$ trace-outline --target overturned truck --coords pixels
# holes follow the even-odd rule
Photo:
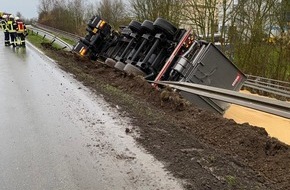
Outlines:
[[[87,25],[87,35],[83,38],[75,45],[73,51],[82,56],[86,56],[93,60],[104,60],[105,64],[125,72],[143,76],[146,79],[152,81],[179,81],[200,84],[235,91],[239,91],[246,79],[246,77],[215,45],[208,42],[194,39],[194,35],[188,30],[178,28],[163,18],[158,18],[154,21],[145,20],[142,22],[132,21],[126,26],[120,27],[120,31],[114,31],[110,25],[104,20],[98,16],[94,16],[89,21]],[[183,97],[197,106],[223,114],[229,105],[228,103],[197,95],[185,92],[179,92]]]

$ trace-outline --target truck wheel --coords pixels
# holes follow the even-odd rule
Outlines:
[[[84,44],[88,46],[90,46],[90,42],[86,39],[85,38],[81,38],[80,41]]]
[[[89,41],[90,41],[90,40],[92,36],[89,32],[85,37],[86,40]]]
[[[132,31],[133,32],[137,32],[138,33],[141,29],[141,23],[133,20],[133,21],[130,22],[128,26]]]
[[[116,63],[116,61],[111,58],[107,58],[105,61],[105,64],[111,67],[114,67]]]
[[[167,37],[173,37],[177,31],[177,28],[172,24],[168,21],[162,18],[157,18],[154,22],[153,24],[154,28],[160,31],[161,31],[167,35]]]
[[[137,67],[131,64],[127,64],[124,68],[124,71],[129,74],[140,75],[144,77],[145,76],[147,75]]]
[[[148,20],[146,20],[142,23],[141,27],[143,32],[146,33],[150,33],[154,31],[154,29],[153,22]]]
[[[117,68],[117,69],[122,71],[126,65],[122,62],[118,61],[115,65],[114,67]]]

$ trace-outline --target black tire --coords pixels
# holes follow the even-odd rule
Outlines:
[[[88,27],[86,29],[87,32],[92,33],[92,29]]]
[[[141,28],[142,26],[142,32],[145,33],[152,33],[154,30],[153,22],[148,20],[146,20],[142,23]]]
[[[126,65],[122,62],[118,61],[115,65],[114,67],[117,69],[122,71]]]
[[[87,46],[90,46],[90,41],[86,40],[88,39],[82,38],[81,37],[80,41]]]
[[[89,32],[85,37],[86,40],[89,41],[90,41],[92,36]]]
[[[145,73],[137,67],[131,64],[126,64],[126,65],[123,70],[127,73],[130,74],[139,75],[144,77],[145,75],[146,77],[146,73]]]
[[[141,23],[133,20],[129,23],[128,27],[133,31],[131,32],[136,32],[136,33],[140,32],[141,28]]]
[[[175,35],[178,29],[172,24],[168,21],[162,18],[157,18],[154,22],[153,24],[154,28],[158,31],[162,31],[162,32],[167,35],[166,36],[171,38],[172,37]]]
[[[115,60],[111,58],[107,58],[104,63],[109,66],[112,67],[114,67],[116,63],[116,61]]]
[[[90,45],[93,46],[96,44],[100,44],[101,41],[102,43],[102,38],[100,34],[99,34],[92,36],[92,37],[90,41]]]
[[[132,30],[128,27],[126,27],[122,29],[121,34],[124,36],[129,37],[132,32]]]

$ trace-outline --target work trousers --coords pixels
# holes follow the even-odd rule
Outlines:
[[[17,33],[17,44],[20,46],[25,46],[25,37],[24,33]]]
[[[4,35],[5,46],[9,46],[10,44],[9,36],[9,32],[7,30],[6,32],[5,30]]]
[[[11,46],[16,47],[16,32],[10,32],[10,45],[13,45]]]

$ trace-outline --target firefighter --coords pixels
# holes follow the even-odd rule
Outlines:
[[[13,15],[10,15],[7,23],[8,27],[8,31],[10,35],[10,45],[13,45],[11,46],[16,47],[17,43],[16,45],[16,33],[17,25],[16,23]]]
[[[4,33],[4,36],[5,46],[10,46],[9,34],[8,27],[8,22],[7,24],[8,20],[8,14],[7,16],[6,14],[2,16],[1,25],[1,27]]]
[[[17,26],[16,33],[16,37],[17,45],[25,47],[25,41],[26,31],[26,27],[24,23],[19,17],[15,17],[15,19]]]

